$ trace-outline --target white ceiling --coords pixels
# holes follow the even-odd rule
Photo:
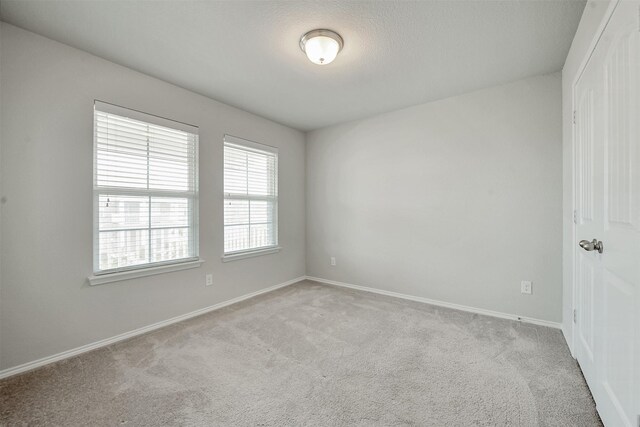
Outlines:
[[[241,1],[137,1],[0,0],[0,17],[5,21],[229,104],[301,130],[308,130],[446,97],[539,74],[554,72],[561,69],[586,2],[567,0],[545,1]],[[332,65],[318,66],[308,61],[298,46],[300,35],[314,28],[328,28],[339,32],[345,40],[344,48]]]

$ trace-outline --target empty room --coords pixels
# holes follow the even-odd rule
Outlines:
[[[640,427],[640,0],[0,0],[0,426],[513,426]]]

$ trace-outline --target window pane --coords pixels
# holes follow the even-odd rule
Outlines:
[[[96,181],[98,186],[105,186],[135,188],[147,188],[147,140],[146,136],[147,124],[112,115],[96,112],[95,136],[96,140]]]
[[[252,195],[261,195],[266,196],[275,194],[275,157],[272,155],[267,155],[252,153],[248,153],[247,157],[248,167],[248,193]]]
[[[123,229],[148,228],[148,212],[149,206],[147,197],[112,195],[100,195],[98,201],[98,218],[99,222],[98,229],[101,231]]]
[[[260,224],[256,225],[251,225],[250,234],[250,248],[258,248],[273,245],[272,237],[273,233],[272,224]]]
[[[275,245],[275,228],[274,230],[275,205],[275,201],[225,199],[224,219],[225,223],[225,252],[237,251]]]
[[[247,194],[248,189],[247,178],[248,171],[247,168],[247,155],[244,151],[231,147],[225,146],[224,151],[224,192],[234,194]]]
[[[249,233],[250,229],[248,224],[246,225],[238,225],[226,226],[225,224],[224,230],[224,234],[225,252],[231,252],[243,250],[250,248],[249,244],[250,240],[250,235]]]
[[[195,161],[195,149],[194,144],[190,143],[188,134],[183,134],[175,136],[173,141],[159,141],[155,139],[150,139],[149,167],[149,188],[155,189],[179,191],[193,191],[195,180],[192,172],[194,169],[192,165]]]
[[[160,262],[164,261],[190,257],[189,245],[190,237],[190,232],[188,227],[179,228],[157,229],[151,230],[152,252],[152,262]]]
[[[148,239],[149,237],[148,230],[127,230],[125,231],[103,231],[99,232],[99,269],[102,270],[126,267],[147,263],[149,262]]]
[[[123,153],[118,150],[109,148],[104,148],[97,153],[97,166],[96,177],[98,186],[118,187],[127,188],[147,188],[147,160],[145,156]]]
[[[244,150],[236,146],[232,146],[226,145],[224,151],[224,192],[232,194],[254,195],[265,196],[274,196],[276,192],[276,155],[273,153]]]
[[[224,225],[247,225],[249,222],[249,200],[241,200],[225,199],[224,218]]]
[[[191,207],[189,199],[183,198],[151,197],[151,228],[166,227],[186,227],[189,225],[191,217]]]
[[[250,221],[252,225],[257,224],[264,224],[273,220],[272,216],[272,212],[273,202],[269,201],[257,200],[252,200],[250,203]]]

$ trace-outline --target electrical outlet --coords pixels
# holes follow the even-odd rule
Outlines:
[[[524,294],[532,294],[532,282],[530,281],[521,281],[521,293]]]
[[[331,266],[335,266],[337,265],[336,263],[336,259],[335,257],[331,257],[330,260],[330,262]]]
[[[208,286],[212,286],[213,284],[213,278],[212,274],[206,274],[206,281],[205,285]]]

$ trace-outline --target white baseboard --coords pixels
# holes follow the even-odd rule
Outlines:
[[[389,291],[352,284],[315,277],[307,276],[306,279],[326,284],[364,291],[394,297],[418,302],[459,310],[499,318],[524,322],[558,329],[562,327],[561,323],[554,322],[533,318],[478,308],[426,298],[415,296]]]
[[[5,378],[31,370],[124,340],[185,320],[264,294],[293,284],[306,279],[321,283],[374,293],[454,309],[500,318],[519,321],[559,329],[563,326],[559,323],[467,306],[394,292],[356,285],[309,276],[303,276],[251,293],[247,294],[207,307],[162,321],[105,339],[33,361],[0,371],[0,379]]]
[[[102,340],[49,356],[0,371],[0,379],[5,378],[34,369],[90,351],[102,347],[140,335],[182,321],[237,303],[296,283],[305,279],[307,277],[303,276],[264,289],[237,297],[223,302],[162,321]]]

